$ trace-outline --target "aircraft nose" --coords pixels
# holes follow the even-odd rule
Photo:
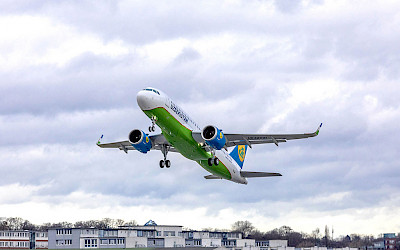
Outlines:
[[[152,98],[149,92],[147,91],[142,91],[144,90],[140,91],[139,91],[137,95],[137,102],[139,106],[142,110],[145,110],[150,109],[151,103]]]

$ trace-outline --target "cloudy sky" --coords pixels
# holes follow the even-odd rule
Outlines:
[[[293,1],[288,0],[166,1],[10,1],[0,2],[0,217],[21,217],[35,223],[100,219],[105,217],[135,220],[141,224],[152,218],[159,224],[176,224],[195,229],[209,227],[227,229],[237,220],[248,220],[263,232],[286,224],[295,230],[309,233],[316,228],[334,227],[335,237],[352,233],[371,234],[400,231],[400,162],[399,158],[400,88],[400,4],[396,1],[325,1],[321,0]],[[320,122],[324,123],[319,137],[276,145],[259,145],[248,151],[244,168],[248,170],[281,172],[284,177],[251,179],[247,186],[219,180],[205,180],[206,170],[177,154],[168,154],[173,166],[169,169],[160,169],[157,165],[163,154],[156,151],[146,154],[99,149],[95,144],[102,133],[105,141],[125,140],[132,129],[139,128],[146,131],[151,122],[137,106],[136,93],[149,85],[164,91],[202,126],[213,124],[229,133],[294,133],[313,132]]]

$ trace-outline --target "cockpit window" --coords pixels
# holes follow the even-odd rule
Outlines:
[[[147,88],[143,90],[147,91],[151,91],[159,95],[160,95],[159,91],[158,91],[154,89]]]

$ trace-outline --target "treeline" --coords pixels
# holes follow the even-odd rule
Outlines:
[[[324,246],[330,248],[341,248],[345,247],[360,248],[364,248],[367,246],[371,246],[376,242],[383,241],[382,235],[376,238],[371,235],[350,234],[345,236],[340,236],[336,238],[332,238],[333,232],[326,225],[322,233],[318,227],[310,234],[302,232],[297,232],[288,226],[283,226],[267,232],[262,232],[257,229],[248,221],[237,221],[232,226],[232,231],[241,232],[245,237],[260,240],[288,240],[288,246],[301,248],[302,247]]]
[[[42,231],[46,231],[50,228],[95,228],[102,229],[117,228],[120,226],[137,226],[137,221],[133,220],[126,222],[121,219],[116,219],[104,218],[101,220],[95,220],[79,221],[75,223],[66,222],[50,223],[45,223],[41,225],[36,225],[27,220],[17,217],[12,217],[8,218],[0,219],[0,230],[27,230]]]

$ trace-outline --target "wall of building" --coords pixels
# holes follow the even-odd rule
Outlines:
[[[215,239],[206,238],[202,239],[202,247],[221,247],[221,239]]]
[[[0,230],[0,249],[7,249],[11,248],[18,249],[29,249],[30,247],[30,232],[25,230],[17,231],[2,230],[1,232]]]
[[[236,242],[236,247],[255,247],[256,243],[255,245],[255,239],[237,239]]]
[[[126,240],[126,248],[142,248],[147,247],[147,238],[143,237],[127,237]]]
[[[31,237],[33,236],[32,234],[34,234],[34,239],[35,249],[48,249],[48,232],[31,232]],[[32,240],[31,241],[32,243]]]
[[[185,247],[185,239],[182,237],[166,237],[164,240],[164,247]]]
[[[80,248],[80,229],[49,229],[48,232],[48,248],[51,249],[56,249],[60,248],[65,249],[75,249]]]
[[[48,249],[48,236],[47,232],[36,232],[25,230],[0,230],[0,249]]]

